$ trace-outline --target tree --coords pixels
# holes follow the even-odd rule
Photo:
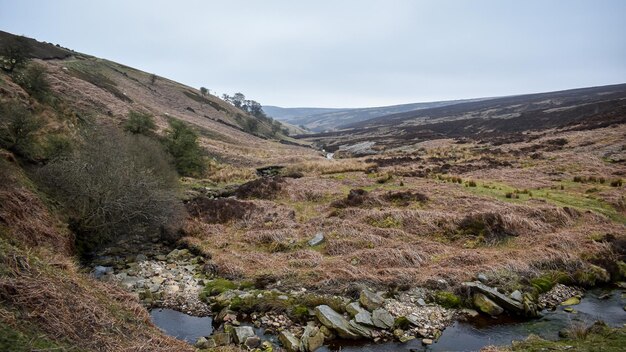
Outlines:
[[[124,130],[133,134],[151,135],[156,128],[156,125],[152,116],[152,115],[135,111],[130,111],[128,115],[128,119],[124,125]]]
[[[186,176],[198,177],[202,175],[206,169],[206,165],[203,151],[198,142],[198,136],[195,131],[190,128],[182,122],[177,120],[170,120],[170,128],[166,133],[164,142],[167,150],[173,156],[176,169],[181,175]]]
[[[158,78],[156,74],[151,74],[150,79],[151,86],[152,84],[153,86],[156,82],[157,78]]]
[[[237,93],[236,93],[231,97],[230,101],[235,107],[240,108],[244,105],[245,101],[245,95],[239,92]]]
[[[200,91],[202,96],[206,96],[208,92],[208,89],[204,87],[200,87]]]
[[[2,60],[0,60],[1,68],[5,71],[10,73],[19,68],[23,66],[28,62],[29,58],[30,50],[30,46],[25,38],[21,37],[16,37],[8,41],[1,53]]]
[[[248,118],[245,123],[246,123],[246,131],[253,134],[257,132],[258,131],[259,121],[253,118]]]
[[[39,170],[37,174],[52,196],[61,203],[69,217],[70,228],[75,232],[78,249],[83,253],[111,240],[134,234],[153,234],[178,220],[182,211],[176,192],[178,181],[170,158],[159,143],[145,136],[125,134],[115,129],[102,127],[98,130],[88,132],[84,139],[85,143],[68,157],[60,158],[51,162]]]

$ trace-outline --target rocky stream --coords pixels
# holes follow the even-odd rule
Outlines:
[[[587,291],[558,284],[535,300],[530,294],[517,291],[508,293],[487,285],[484,275],[478,275],[476,281],[463,283],[475,309],[447,308],[435,302],[429,289],[416,288],[390,296],[364,287],[355,299],[309,292],[305,289],[282,291],[277,288],[270,289],[236,286],[226,280],[214,278],[211,263],[185,249],[169,249],[155,238],[150,242],[133,239],[97,253],[92,262],[92,274],[98,279],[116,283],[136,294],[151,313],[154,324],[169,334],[202,349],[231,344],[236,344],[253,351],[423,351],[477,350],[488,345],[505,345],[534,333],[553,340],[574,321],[590,322],[598,318],[615,327],[626,323],[625,293],[618,289],[596,289]],[[128,248],[133,248],[133,254],[128,254]]]

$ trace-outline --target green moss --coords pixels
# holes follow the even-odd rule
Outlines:
[[[205,299],[210,296],[215,296],[226,291],[235,289],[239,288],[237,284],[227,279],[218,278],[208,282],[205,286],[201,294],[201,298]]]
[[[516,351],[545,351],[552,350],[556,351],[565,350],[588,352],[602,351],[611,352],[623,351],[626,344],[626,328],[623,327],[618,329],[605,328],[598,331],[587,333],[584,337],[554,341],[550,341],[542,339],[536,335],[532,335],[524,341],[520,342],[515,342],[509,350]]]
[[[291,314],[296,317],[303,321],[307,319],[309,314],[309,310],[306,306],[302,305],[296,305],[292,310]]]
[[[434,296],[435,302],[442,306],[446,308],[455,308],[461,306],[462,301],[460,297],[451,292],[447,291],[437,291]]]
[[[406,317],[402,316],[397,318],[396,318],[394,323],[394,327],[397,328],[405,330],[409,328],[410,328],[411,324],[409,320]]]
[[[369,224],[376,227],[383,228],[398,228],[402,227],[402,221],[399,219],[397,219],[390,215],[388,215],[381,219],[370,218],[368,221]]]
[[[48,339],[46,335],[36,333],[28,331],[19,331],[9,326],[2,323],[0,326],[0,351],[22,352],[39,351],[44,351],[61,350],[59,351],[69,350],[70,348],[52,340]],[[80,350],[72,347],[72,350],[80,351]]]
[[[547,292],[551,289],[558,283],[565,284],[570,283],[571,279],[566,273],[559,271],[551,271],[547,272],[540,276],[532,279],[530,281],[531,286],[536,290],[538,294]]]
[[[582,286],[589,287],[595,286],[600,283],[605,283],[610,281],[610,277],[607,271],[601,267],[594,265],[590,264],[579,270],[574,273],[574,279],[577,284]]]

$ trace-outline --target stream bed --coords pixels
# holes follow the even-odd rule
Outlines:
[[[585,296],[578,305],[572,306],[577,313],[566,313],[560,305],[555,311],[542,311],[543,317],[536,319],[524,321],[515,320],[506,317],[492,318],[482,316],[471,322],[457,322],[444,330],[441,336],[433,345],[423,346],[420,339],[415,339],[406,343],[392,342],[378,344],[359,341],[352,342],[343,340],[324,346],[317,350],[321,352],[340,351],[345,352],[358,351],[476,351],[488,345],[510,345],[513,340],[523,340],[531,334],[535,334],[547,339],[558,340],[558,332],[575,324],[581,324],[589,325],[597,320],[602,320],[612,327],[619,327],[626,324],[626,312],[624,308],[626,301],[622,296],[622,290],[614,290],[594,289],[586,292]],[[153,309],[151,313],[153,322],[168,334],[193,344],[198,337],[207,336],[212,332],[211,317],[198,318],[168,309]],[[268,339],[274,342],[276,338],[262,335],[262,331],[256,332],[263,339]],[[605,299],[598,298],[606,293],[610,293],[610,297]]]

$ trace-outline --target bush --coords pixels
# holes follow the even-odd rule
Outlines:
[[[26,69],[26,70],[18,72],[15,76],[14,80],[33,97],[39,101],[44,101],[49,97],[50,87],[47,77],[46,69],[41,65],[32,63]]]
[[[183,208],[176,196],[177,178],[168,156],[157,143],[145,137],[124,134],[116,130],[109,128],[90,132],[85,136],[85,143],[68,157],[58,159],[41,168],[38,173],[39,178],[66,210],[69,217],[70,228],[74,231],[79,251],[90,250],[104,243],[129,235],[158,232],[178,220]]]
[[[0,145],[4,148],[22,157],[30,158],[33,154],[36,142],[35,135],[43,126],[43,121],[34,115],[29,110],[18,104],[5,103],[0,106]]]
[[[175,120],[169,121],[170,129],[166,132],[166,136],[164,142],[169,153],[173,156],[176,169],[181,175],[186,176],[199,177],[204,173],[206,166],[203,150],[198,143],[198,134],[182,122]]]
[[[620,179],[615,179],[610,182],[610,186],[613,187],[621,187],[623,185],[623,181]]]
[[[128,119],[124,125],[124,130],[133,134],[151,135],[156,128],[156,125],[152,116],[152,115],[135,111],[130,111],[128,115]]]
[[[56,134],[47,136],[44,149],[46,159],[51,160],[59,159],[66,156],[70,154],[73,148],[72,141],[68,137],[58,134]]]

